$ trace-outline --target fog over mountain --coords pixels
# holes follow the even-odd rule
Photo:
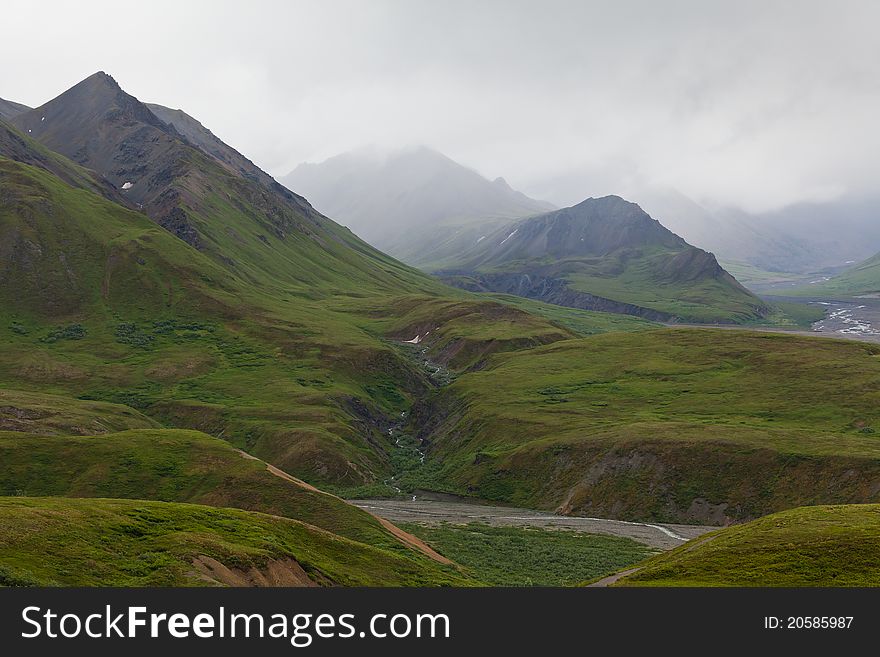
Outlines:
[[[552,204],[530,198],[514,190],[500,176],[493,181],[425,146],[386,152],[374,147],[341,154],[320,163],[303,163],[280,181],[307,196],[320,211],[336,219],[373,245],[411,264],[429,265],[442,248],[443,253],[469,247],[488,231],[513,219],[540,213],[555,208]]]
[[[799,203],[774,211],[752,214],[735,207],[712,208],[702,205],[674,189],[645,189],[633,196],[643,208],[669,228],[692,243],[715,253],[724,261],[746,263],[769,271],[803,273],[846,266],[869,257],[880,249],[880,198],[843,198],[829,201]]]
[[[757,216],[796,204],[862,197],[874,187],[880,132],[871,128],[880,110],[880,41],[876,37],[880,5],[871,2],[765,1],[707,3],[694,0],[609,2],[469,2],[321,1],[241,3],[158,1],[135,19],[112,2],[91,2],[89,12],[74,4],[49,0],[40,6],[58,28],[9,30],[0,43],[0,56],[15,62],[27,51],[27,66],[6,66],[0,73],[0,96],[34,107],[95,71],[124,67],[128,90],[137,96],[184,109],[277,178],[304,162],[316,162],[373,143],[394,149],[423,143],[493,178],[502,174],[514,189],[561,206],[608,193],[635,199],[631,186],[674,188],[704,206],[735,207]],[[29,24],[33,12],[22,3],[4,9],[8,25]],[[235,48],[215,35],[236,33]],[[125,53],[124,61],[108,61],[108,53]]]

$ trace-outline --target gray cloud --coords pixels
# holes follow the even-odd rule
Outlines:
[[[96,70],[111,72],[127,90],[142,99],[184,109],[275,175],[283,175],[303,160],[315,161],[369,143],[391,148],[424,142],[491,177],[504,175],[513,186],[563,204],[591,194],[628,193],[646,186],[672,186],[705,203],[739,205],[753,212],[797,202],[874,192],[880,136],[875,124],[880,112],[880,4],[871,1],[827,2],[672,2],[419,2],[415,1],[177,2],[143,4],[44,2],[3,8],[7,26],[0,44],[0,96],[36,106]]]

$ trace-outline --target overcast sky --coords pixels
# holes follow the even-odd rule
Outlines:
[[[271,173],[280,177],[303,161],[319,161],[342,151],[370,144],[391,148],[425,143],[492,178],[503,175],[514,187],[559,203],[647,186],[671,186],[700,201],[762,211],[794,202],[873,192],[877,184],[880,104],[880,1],[667,1],[614,2],[353,0],[118,3],[74,2],[7,3],[0,45],[0,97],[38,106],[96,70],[104,70],[139,99],[184,109]]]

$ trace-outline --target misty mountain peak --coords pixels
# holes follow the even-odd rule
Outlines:
[[[317,164],[301,165],[281,181],[288,187],[304,195],[321,211],[339,220],[368,242],[411,264],[424,265],[447,251],[458,252],[501,223],[554,209],[552,205],[533,199],[512,189],[503,178],[489,180],[476,171],[427,146],[422,145],[394,151],[383,151],[381,157],[376,157],[377,149],[344,153]]]

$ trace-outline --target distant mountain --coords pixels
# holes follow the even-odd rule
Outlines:
[[[653,219],[637,205],[615,195],[601,198],[590,198],[575,206],[513,222],[495,231],[459,256],[452,267],[438,273],[447,281],[467,289],[509,293],[567,306],[632,314],[661,321],[738,322],[757,319],[768,312],[768,307],[744,288],[720,266],[712,254],[692,246]]]
[[[319,164],[303,163],[281,181],[286,185],[302,193],[321,211],[343,223],[372,245],[408,263],[424,268],[440,266],[447,257],[473,245],[481,236],[513,219],[540,213],[555,208],[551,204],[532,199],[514,190],[501,178],[491,181],[472,170],[429,148],[420,147],[390,153],[362,150],[338,155]]]
[[[30,110],[31,108],[22,104],[0,98],[0,119],[5,120],[11,119],[13,117]]]
[[[829,202],[796,204],[774,212],[751,214],[735,208],[711,210],[673,189],[651,189],[641,191],[637,198],[642,207],[666,226],[698,247],[713,251],[722,262],[742,263],[771,272],[808,273],[837,267],[863,259],[880,249],[880,202],[876,199],[843,199]]]

